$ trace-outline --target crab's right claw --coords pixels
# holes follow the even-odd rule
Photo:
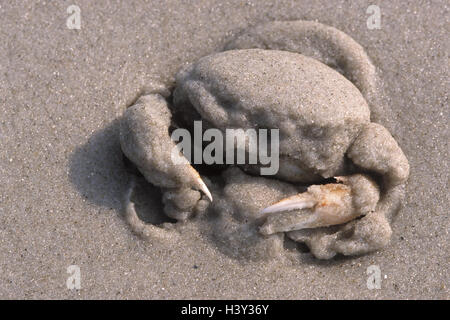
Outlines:
[[[120,135],[120,141],[122,150],[128,159],[132,161],[147,180],[151,183],[162,188],[172,189],[191,188],[203,192],[212,202],[212,195],[204,182],[198,173],[183,156],[177,157],[182,161],[174,161],[173,155],[178,152],[175,143],[171,139],[169,135],[169,128],[171,121],[171,113],[165,98],[159,94],[149,94],[139,98],[136,103],[127,109],[121,122]]]
[[[359,216],[364,215],[374,210],[379,200],[379,189],[376,183],[365,175],[358,174],[350,176],[336,178],[339,183],[320,185],[311,185],[306,192],[284,199],[279,202],[260,211],[260,214],[266,217],[266,221],[260,229],[260,232],[265,235],[309,228],[323,227],[341,224],[348,222]]]

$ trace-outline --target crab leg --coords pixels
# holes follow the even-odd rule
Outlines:
[[[285,232],[310,228],[323,227],[345,223],[374,210],[379,199],[379,190],[377,185],[366,175],[357,174],[352,176],[336,178],[339,183],[320,185],[313,185],[308,188],[306,192],[284,199],[279,202],[260,211],[260,214],[266,217],[266,221],[260,229],[261,233],[267,235],[279,232]]]
[[[128,190],[125,196],[125,218],[135,233],[145,238],[149,238],[155,240],[159,240],[167,242],[173,242],[179,240],[179,234],[175,230],[157,226],[150,224],[144,222],[139,218],[135,208],[135,204],[131,199],[136,186],[135,176],[131,176],[130,185]]]

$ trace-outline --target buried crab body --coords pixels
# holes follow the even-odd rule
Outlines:
[[[409,172],[408,161],[394,139],[384,127],[370,121],[370,110],[366,100],[372,96],[372,64],[352,39],[332,28],[310,22],[299,21],[270,24],[251,30],[230,44],[227,51],[202,58],[178,73],[171,107],[163,96],[157,93],[145,95],[127,110],[121,124],[121,144],[123,152],[137,167],[147,180],[163,189],[166,214],[178,220],[186,220],[207,205],[202,193],[212,202],[212,195],[198,173],[187,161],[181,164],[172,164],[170,154],[175,146],[169,135],[172,115],[188,126],[195,120],[201,119],[207,128],[216,128],[224,132],[227,128],[255,129],[260,128],[276,128],[280,130],[279,153],[279,170],[273,178],[296,184],[311,184],[306,192],[286,198],[265,208],[259,208],[258,220],[264,220],[258,231],[262,237],[286,232],[291,239],[305,242],[317,258],[329,258],[338,253],[349,255],[370,252],[386,245],[391,232],[385,216],[389,206],[382,202],[406,182]],[[352,78],[353,83],[341,74],[316,59],[304,56],[301,41],[299,47],[291,48],[292,29],[311,38],[330,41],[323,33],[333,33],[343,52],[357,52],[354,57],[350,56],[342,73]],[[282,32],[281,38],[257,42],[275,30]],[[253,174],[258,174],[260,165],[246,165],[244,169]],[[323,232],[324,227],[343,225],[336,233]],[[336,183],[316,184],[336,176]],[[326,51],[319,60],[330,62]],[[353,225],[354,231],[348,238],[344,237]],[[318,231],[301,234],[302,229]]]

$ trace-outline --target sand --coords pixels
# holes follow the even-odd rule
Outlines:
[[[1,3],[0,8],[0,151],[0,298],[259,298],[292,299],[341,298],[449,299],[449,278],[448,155],[448,89],[449,15],[444,0],[431,3],[412,1],[399,4],[381,0],[381,30],[369,30],[366,25],[368,1],[349,2],[341,1],[220,1],[108,2],[76,1],[81,10],[81,30],[71,30],[66,27],[67,8],[72,2],[42,2],[30,1],[19,4]],[[120,151],[117,120],[127,106],[149,87],[170,81],[179,69],[205,55],[218,50],[241,29],[266,21],[295,19],[316,20],[344,31],[363,46],[376,66],[383,82],[384,95],[380,98],[392,109],[381,116],[380,122],[389,129],[407,156],[411,169],[404,206],[392,224],[393,232],[391,243],[382,251],[359,257],[319,261],[306,252],[295,260],[245,261],[224,252],[207,234],[189,224],[184,227],[182,241],[172,243],[144,240],[135,235],[124,220],[122,203],[128,187],[128,176]],[[81,290],[68,290],[66,283],[69,265],[78,265],[81,273]],[[369,290],[367,286],[367,269],[374,264],[381,270],[381,289]],[[145,208],[156,214],[161,211],[158,190],[148,187],[149,195]]]

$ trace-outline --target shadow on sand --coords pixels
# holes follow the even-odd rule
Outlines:
[[[96,205],[112,209],[123,216],[123,203],[125,195],[129,186],[130,174],[132,174],[126,164],[120,147],[119,136],[119,127],[120,119],[116,119],[106,127],[95,132],[92,135],[86,143],[75,150],[70,158],[70,163],[69,176],[70,180],[84,199]],[[136,210],[140,218],[147,223],[155,224],[159,224],[167,221],[163,213],[163,209],[161,201],[161,193],[159,189],[146,182],[143,178],[138,177],[133,199],[136,203]]]

